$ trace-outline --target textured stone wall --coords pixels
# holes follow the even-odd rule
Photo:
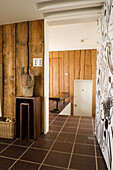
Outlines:
[[[111,170],[112,155],[113,145],[113,0],[107,0],[104,5],[102,9],[102,14],[98,20],[98,28],[97,47],[97,81],[96,86],[97,84],[96,93],[96,129],[95,127],[96,136],[106,162],[108,169]]]

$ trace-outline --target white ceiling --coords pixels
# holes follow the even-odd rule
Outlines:
[[[105,0],[0,0],[0,25],[5,24],[20,22],[27,21],[42,19],[47,19],[50,25],[67,24],[67,23],[84,22],[96,21],[101,12],[101,9],[103,4]]]

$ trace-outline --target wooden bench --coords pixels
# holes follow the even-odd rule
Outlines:
[[[64,106],[65,104],[65,99],[68,98],[70,94],[67,92],[62,92],[61,94],[51,97],[49,97],[49,100],[56,101],[56,108],[50,112],[57,113],[59,113],[58,104],[59,101],[63,101]]]

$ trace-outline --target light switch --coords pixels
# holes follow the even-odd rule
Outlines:
[[[42,58],[33,58],[33,66],[36,67],[41,67],[42,65]]]

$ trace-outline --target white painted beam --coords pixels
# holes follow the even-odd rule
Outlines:
[[[77,16],[84,15],[82,16],[87,15],[98,14],[98,16],[101,12],[101,7],[97,7],[99,8],[88,8],[82,9],[70,10],[58,12],[54,12],[46,13],[43,14],[44,18],[47,18],[45,19],[50,18],[58,18],[72,16]]]
[[[81,8],[91,7],[102,6],[102,5],[105,0],[75,0],[77,1],[73,0],[56,0],[52,1],[38,3],[36,4],[39,11],[43,12],[41,13],[50,12],[58,11],[67,10]]]

